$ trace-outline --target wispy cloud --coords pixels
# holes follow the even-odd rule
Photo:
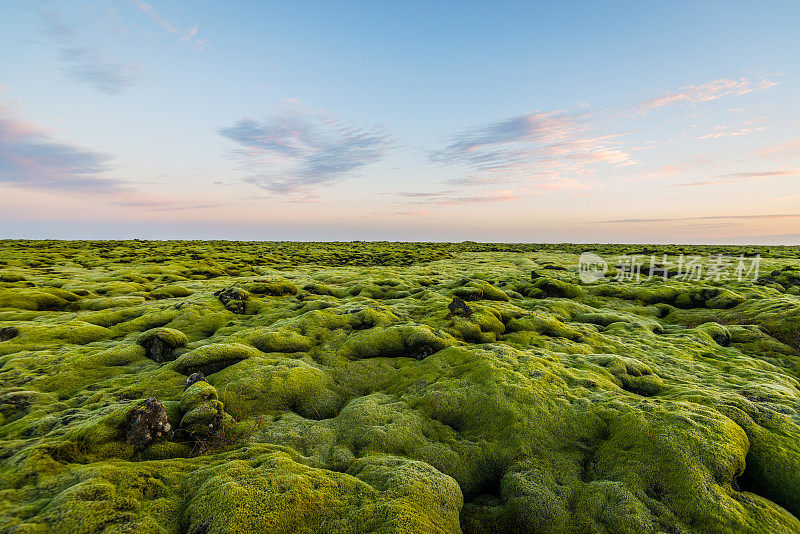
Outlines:
[[[645,113],[661,107],[685,104],[692,104],[702,102],[708,102],[731,96],[738,96],[750,93],[759,89],[767,89],[778,84],[765,79],[755,80],[743,77],[736,80],[721,79],[698,85],[687,86],[677,92],[667,94],[640,102],[635,108],[639,113]]]
[[[167,33],[176,37],[183,42],[190,42],[197,48],[203,49],[208,47],[208,43],[204,40],[196,37],[200,27],[194,25],[188,29],[184,29],[167,21],[153,6],[141,0],[131,0],[138,10],[148,17],[154,23]]]
[[[452,190],[447,191],[433,192],[402,192],[400,191],[392,193],[397,196],[418,199],[438,198],[454,194],[456,192]]]
[[[46,33],[58,45],[60,58],[65,63],[64,72],[66,76],[76,82],[89,84],[100,92],[111,95],[117,95],[141,80],[140,67],[119,62],[106,56],[100,49],[98,45],[85,42],[75,30],[66,24],[56,12],[43,9],[39,9],[39,13],[45,25]]]
[[[794,218],[800,218],[800,214],[759,214],[757,215],[732,215],[710,216],[672,218],[640,218],[618,219],[599,221],[595,222],[605,224],[657,223],[683,221],[721,220],[764,220]]]
[[[36,126],[9,116],[0,105],[0,181],[30,188],[69,192],[85,192],[107,194],[121,192],[119,183],[98,176],[108,170],[112,157],[104,153],[55,140],[47,132]]]
[[[293,103],[285,112],[260,121],[244,118],[231,126],[218,129],[218,133],[236,143],[241,147],[236,153],[247,165],[252,174],[245,180],[265,189],[280,194],[306,196],[319,186],[346,178],[350,173],[377,161],[383,157],[391,142],[390,137],[378,129],[364,129],[343,123],[322,113],[311,111]]]
[[[156,211],[183,211],[213,208],[223,205],[219,202],[199,201],[189,201],[165,199],[157,199],[150,197],[133,194],[133,195],[123,197],[111,200],[113,204],[123,207],[134,208],[143,208]]]
[[[496,191],[491,191],[478,195],[464,196],[451,198],[440,201],[438,203],[443,205],[478,204],[503,202],[508,202],[517,199],[518,195],[512,190],[498,190]]]
[[[759,157],[770,159],[788,159],[798,157],[800,157],[800,140],[763,147],[756,152]]]
[[[457,191],[427,192],[398,192],[393,194],[409,199],[406,204],[420,206],[447,206],[458,205],[481,204],[513,201],[518,198],[518,194],[512,189],[504,189],[500,190],[492,190],[470,195],[459,195]]]
[[[0,104],[0,184],[7,184],[15,187],[97,199],[122,207],[173,211],[211,208],[217,205],[213,202],[163,198],[157,198],[149,194],[140,192],[130,183],[106,178],[102,175],[111,170],[112,155],[100,151],[57,140],[48,130],[12,116]]]
[[[724,184],[756,180],[763,180],[773,178],[800,174],[800,170],[771,170],[767,171],[745,172],[724,174],[716,176],[714,179],[703,181],[675,184],[669,187],[693,187]]]
[[[750,134],[759,131],[765,130],[766,126],[756,126],[754,121],[748,121],[748,124],[736,127],[730,126],[719,126],[714,128],[702,135],[697,137],[697,140],[703,140],[723,138],[738,137]]]
[[[576,178],[594,175],[594,165],[601,164],[620,166],[630,165],[634,162],[619,141],[620,135],[591,135],[588,131],[590,122],[587,113],[569,113],[561,111],[546,111],[529,113],[476,126],[452,137],[446,146],[430,153],[430,160],[441,164],[460,166],[468,172],[468,176],[455,179],[451,183],[462,185],[478,185],[541,181],[562,184],[566,187],[580,183]]]

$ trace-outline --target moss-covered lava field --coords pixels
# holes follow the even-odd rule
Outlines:
[[[791,247],[606,246],[482,244],[0,241],[0,532],[269,533],[559,533],[800,532],[800,249]],[[623,254],[761,257],[759,277],[688,280],[678,276],[620,280],[614,266],[598,283],[581,283],[577,256],[590,250],[610,259]]]

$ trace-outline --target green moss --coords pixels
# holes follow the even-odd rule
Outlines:
[[[297,286],[285,279],[264,282],[256,282],[249,285],[245,288],[251,293],[278,296],[287,296],[296,295],[298,291]]]
[[[757,248],[597,245],[599,255],[762,254],[764,276],[758,281],[698,281],[673,278],[577,285],[579,245],[346,243],[108,242],[0,241],[0,330],[0,366],[0,532],[361,532],[799,532],[800,312],[795,294],[800,247]],[[125,442],[129,414],[148,397],[158,398],[175,433],[140,450]],[[455,293],[471,299],[471,316],[453,316],[448,307]],[[177,360],[161,364],[146,357],[154,339]],[[229,308],[213,293],[236,287]],[[203,371],[208,379],[186,387],[189,372]]]
[[[448,336],[436,333],[428,327],[408,325],[406,326],[376,327],[351,334],[338,353],[343,357],[349,359],[371,358],[378,357],[407,357],[421,359],[442,349],[452,343]]]
[[[62,309],[68,305],[68,301],[51,293],[32,289],[8,289],[0,288],[0,308],[15,308],[19,309],[41,311]]]
[[[309,338],[293,332],[282,332],[260,331],[248,336],[247,341],[262,352],[281,352],[286,353],[305,352],[311,349],[312,343]]]
[[[261,352],[254,348],[240,343],[227,343],[223,344],[212,344],[203,346],[186,353],[177,358],[172,367],[181,374],[189,375],[195,372],[201,372],[205,375],[209,375],[241,361],[262,354]]]
[[[193,292],[185,287],[177,285],[168,285],[157,288],[149,293],[150,298],[161,299],[183,297],[190,296]]]
[[[551,315],[539,312],[535,312],[528,315],[515,319],[510,320],[508,324],[508,332],[530,331],[552,337],[558,337],[576,340],[582,340],[582,335],[576,329],[569,326],[559,319]]]
[[[466,301],[470,301],[486,299],[487,300],[506,301],[510,300],[508,294],[494,286],[482,280],[471,280],[463,286],[455,288],[452,293],[456,296]]]
[[[542,277],[535,280],[532,285],[533,288],[540,291],[545,297],[576,298],[584,293],[580,286],[558,279]]]
[[[161,327],[150,329],[142,333],[137,339],[137,344],[144,346],[146,343],[156,337],[168,346],[172,348],[176,348],[185,346],[187,342],[187,336],[180,331],[170,328]]]
[[[636,359],[614,355],[592,355],[590,360],[604,367],[615,377],[622,388],[642,396],[654,396],[664,391],[665,385],[661,377],[654,373],[648,365]]]
[[[322,419],[334,416],[339,410],[342,400],[334,391],[330,390],[331,381],[322,370],[302,361],[277,359],[246,360],[240,364],[225,370],[215,376],[215,381],[218,385],[220,397],[233,415],[242,414],[259,415],[278,410],[291,410],[311,419]]]

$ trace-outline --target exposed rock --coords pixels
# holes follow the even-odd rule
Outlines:
[[[246,292],[236,287],[230,287],[228,288],[214,293],[226,308],[236,314],[241,315],[245,313],[245,306],[244,301],[248,298]]]
[[[160,338],[156,337],[145,340],[142,344],[146,350],[147,357],[159,363],[171,360],[172,348]]]
[[[154,397],[150,397],[145,402],[134,409],[129,418],[126,433],[126,442],[138,449],[143,449],[155,441],[161,439],[169,439],[172,435],[171,426],[168,421],[166,412],[162,404]]]
[[[201,371],[193,373],[187,378],[185,388],[183,389],[187,389],[191,386],[197,382],[209,382]]]
[[[458,297],[453,297],[452,302],[448,306],[451,314],[456,316],[469,317],[472,315],[473,311],[469,305],[467,305],[465,301]]]
[[[19,333],[19,329],[13,326],[6,327],[0,328],[0,342],[6,341],[11,339],[17,336]]]
[[[187,340],[185,336],[182,332],[168,328],[155,328],[142,333],[136,342],[141,346],[145,348],[147,357],[159,363],[163,363],[167,361],[171,361],[175,359],[174,349],[180,347],[185,346]]]

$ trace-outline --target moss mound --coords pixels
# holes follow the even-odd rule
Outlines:
[[[565,244],[118,242],[0,241],[0,532],[138,532],[202,534],[236,532],[439,533],[566,532],[800,532],[800,248],[598,245],[591,248],[607,258],[624,255],[762,256],[762,276],[739,280],[691,280],[673,273],[667,279],[615,280],[615,270],[593,284],[580,282],[577,258],[589,247]]]

